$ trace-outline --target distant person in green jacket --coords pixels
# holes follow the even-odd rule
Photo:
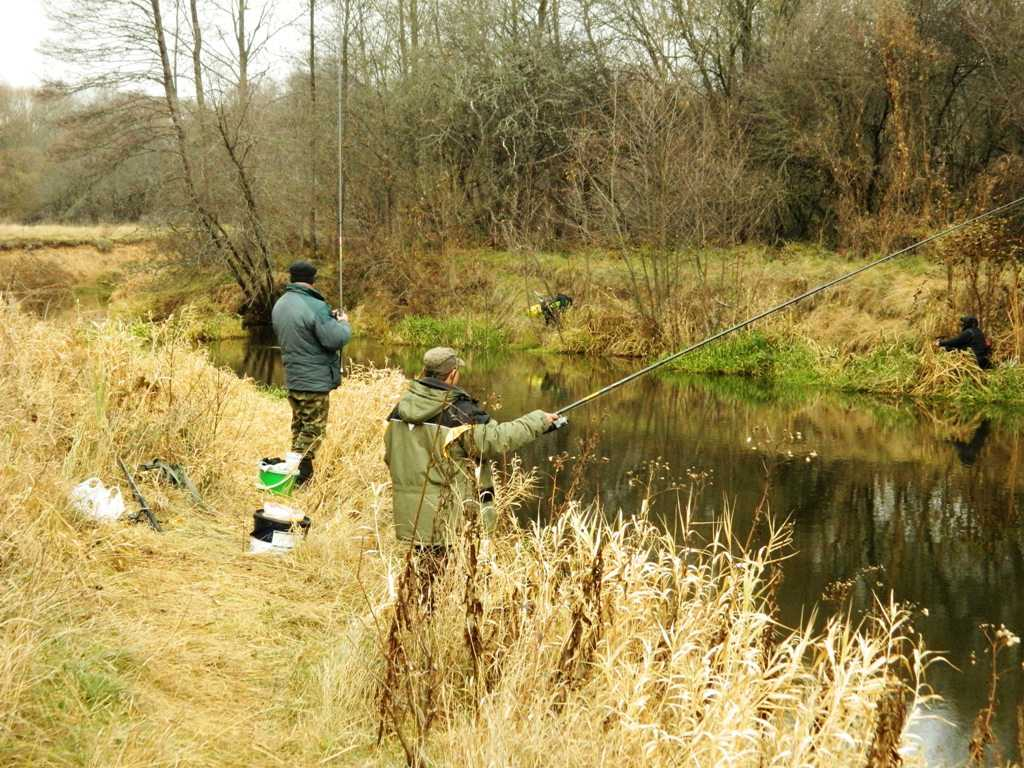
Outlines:
[[[536,410],[514,421],[499,423],[493,420],[470,395],[458,386],[463,362],[452,348],[432,348],[424,355],[422,376],[409,384],[408,390],[390,414],[385,435],[385,461],[389,468],[393,486],[393,507],[397,538],[441,557],[460,534],[467,512],[477,513],[485,531],[492,530],[495,520],[493,503],[494,494],[490,463],[505,453],[516,450],[557,425],[558,415]]]
[[[272,322],[282,353],[288,397],[292,412],[292,451],[302,455],[297,483],[305,484],[313,476],[313,462],[318,448],[325,437],[329,410],[329,394],[341,384],[340,350],[352,337],[347,315],[341,310],[332,310],[322,295],[313,288],[317,270],[309,261],[296,261],[289,267],[290,283],[273,307]]]

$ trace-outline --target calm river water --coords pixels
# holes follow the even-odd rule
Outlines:
[[[554,470],[551,456],[578,454],[580,437],[593,436],[600,461],[588,465],[582,476],[585,493],[599,494],[608,513],[639,510],[643,482],[653,473],[659,493],[651,512],[671,530],[686,493],[672,491],[673,479],[704,484],[697,502],[697,520],[713,520],[728,506],[740,531],[748,524],[770,476],[767,498],[773,515],[794,523],[794,555],[783,565],[784,577],[778,597],[784,623],[797,624],[816,607],[823,616],[836,609],[822,597],[828,584],[855,578],[851,600],[856,613],[870,606],[874,594],[916,604],[921,610],[914,624],[931,650],[942,651],[953,666],[933,665],[928,679],[944,700],[930,710],[934,718],[917,726],[931,764],[961,765],[966,761],[972,721],[985,700],[989,660],[977,625],[988,621],[1024,633],[1024,478],[1024,411],[983,416],[939,406],[900,405],[876,399],[803,391],[777,391],[738,377],[700,378],[648,376],[573,414],[570,428],[544,438],[522,452],[525,463],[549,477]],[[524,353],[468,356],[463,386],[483,400],[498,420],[513,418],[532,408],[556,409],[632,370],[633,363]],[[283,384],[278,350],[267,344],[241,340],[212,345],[210,354],[219,363],[266,383]],[[1020,646],[1004,653],[996,731],[1006,758],[1017,756],[1016,709],[1024,700]],[[358,341],[346,348],[345,359],[418,371],[420,350],[392,349]]]

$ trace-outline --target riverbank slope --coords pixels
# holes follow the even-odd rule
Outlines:
[[[5,553],[0,560],[0,762],[6,765],[202,766],[299,765],[622,765],[694,765],[861,764],[866,754],[886,755],[899,746],[918,678],[903,676],[904,662],[919,671],[904,613],[886,606],[858,627],[834,620],[819,634],[777,626],[771,618],[775,563],[787,547],[787,531],[779,528],[765,548],[743,555],[720,528],[716,544],[677,548],[642,521],[602,526],[600,514],[572,504],[557,524],[536,532],[515,527],[509,506],[525,489],[517,472],[503,480],[502,525],[483,557],[478,536],[468,531],[436,587],[436,610],[427,615],[405,552],[391,537],[386,469],[381,460],[383,418],[403,384],[393,371],[360,370],[332,398],[330,434],[319,459],[325,470],[293,500],[315,520],[309,540],[281,559],[246,555],[247,531],[261,499],[253,484],[255,461],[281,452],[288,430],[288,404],[211,365],[164,325],[144,337],[119,324],[52,323],[0,306],[0,463],[6,499],[0,521]],[[204,496],[205,508],[149,476],[139,478],[166,531],[122,523],[102,525],[78,516],[65,501],[70,485],[92,474],[118,484],[115,459],[134,465],[157,456],[184,465]]]
[[[867,262],[808,245],[779,248],[747,246],[680,254],[672,262],[672,291],[663,292],[643,256],[587,251],[559,254],[464,250],[405,258],[408,271],[385,265],[367,272],[358,258],[351,265],[351,316],[357,333],[391,345],[452,346],[464,349],[498,350],[512,347],[601,356],[616,355],[650,358],[673,351]],[[982,375],[964,354],[938,355],[931,345],[937,336],[953,334],[959,313],[972,305],[972,298],[936,254],[913,254],[864,274],[676,365],[675,370],[714,374],[735,374],[794,385],[981,403],[1024,403],[1024,369],[1019,366],[1024,340],[1024,321],[1002,304],[1013,294],[991,290],[989,334],[998,371]],[[48,228],[0,228],[0,284],[39,311],[48,312],[74,305],[97,314],[160,320],[175,315],[193,338],[210,340],[244,335],[241,318],[234,313],[242,299],[229,277],[214,265],[187,264],[162,256],[153,232],[87,229],[51,232]],[[556,325],[527,313],[538,296],[561,291],[573,296],[575,304]],[[322,286],[330,298],[336,283],[336,264],[322,263]],[[404,277],[397,282],[388,276],[397,269]]]

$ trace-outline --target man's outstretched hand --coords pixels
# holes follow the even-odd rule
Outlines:
[[[348,322],[348,317],[347,313],[340,309],[336,309],[332,311],[332,314],[337,321],[342,322]]]
[[[545,413],[545,417],[546,427],[543,433],[548,433],[566,426],[568,422],[566,418],[556,413]]]

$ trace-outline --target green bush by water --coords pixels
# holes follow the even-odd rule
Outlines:
[[[774,346],[764,334],[759,332],[748,332],[739,334],[705,347],[680,359],[676,364],[677,369],[695,373],[717,373],[759,377],[772,375],[776,351]]]
[[[475,318],[457,316],[445,318],[411,315],[402,319],[393,330],[391,335],[395,342],[424,347],[449,346],[461,349],[498,350],[508,343],[506,331],[491,322]]]

